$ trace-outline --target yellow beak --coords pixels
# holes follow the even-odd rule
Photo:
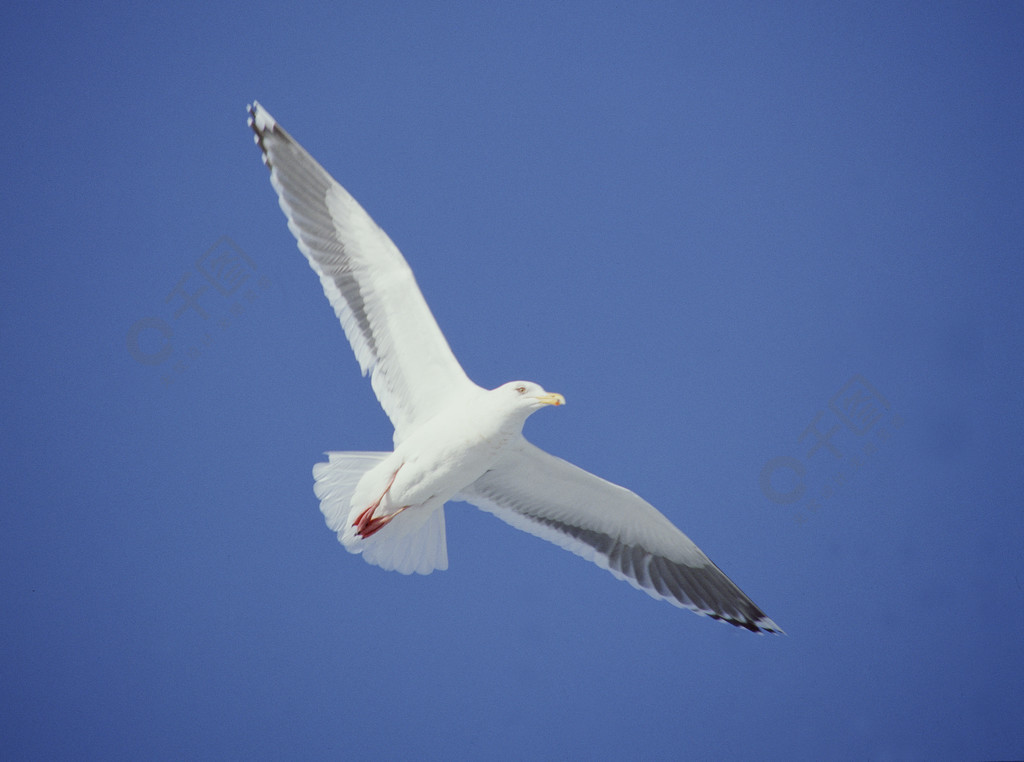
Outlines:
[[[553,393],[541,395],[537,397],[538,401],[544,404],[558,406],[566,404],[564,398],[561,394]]]

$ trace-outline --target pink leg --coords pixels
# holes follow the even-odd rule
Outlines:
[[[396,516],[410,506],[404,506],[394,513],[386,516],[375,517],[374,513],[391,488],[402,466],[399,466],[390,479],[386,487],[377,500],[357,516],[352,526],[357,527],[357,534],[365,539],[378,531],[389,523]]]
[[[364,520],[365,512],[360,515],[360,519],[353,525],[358,527],[357,534],[365,539],[371,536],[388,524],[398,515],[410,506],[406,505],[389,515],[377,517],[370,517]]]

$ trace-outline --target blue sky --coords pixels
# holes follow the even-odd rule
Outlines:
[[[6,614],[0,670],[0,753],[9,758],[679,759],[1010,758],[1024,756],[1021,722],[1024,607],[1022,427],[1024,360],[1024,9],[1017,3],[812,4],[500,3],[255,4],[7,4],[0,13],[4,276],[0,281],[0,469],[0,605]],[[391,433],[310,270],[294,245],[245,122],[245,105],[256,98],[352,192],[403,250],[450,344],[472,378],[486,387],[525,377],[566,395],[568,406],[533,416],[525,432],[534,443],[642,494],[685,530],[789,635],[760,638],[655,601],[575,557],[462,504],[448,510],[450,570],[422,578],[386,573],[345,552],[321,521],[309,471],[325,449],[387,449]],[[236,279],[215,284],[203,275],[228,258]]]

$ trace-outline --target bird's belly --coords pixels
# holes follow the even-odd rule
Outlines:
[[[474,447],[470,448],[448,448],[419,453],[410,453],[402,461],[389,494],[392,503],[399,507],[406,505],[419,505],[429,501],[442,503],[473,482],[491,467],[499,454],[499,449]]]
[[[441,425],[426,427],[401,444],[395,452],[393,462],[390,458],[381,465],[390,470],[388,477],[394,474],[394,480],[387,494],[388,507],[393,509],[424,504],[430,502],[439,506],[477,479],[493,465],[499,456],[507,438],[497,433],[487,437],[478,430],[467,437],[460,426]]]

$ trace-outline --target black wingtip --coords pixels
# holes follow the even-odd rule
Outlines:
[[[730,615],[708,610],[704,608],[693,608],[695,612],[736,627],[745,629],[756,634],[764,634],[785,635],[786,633],[772,620],[767,615],[746,598],[748,610],[737,612],[737,615]]]
[[[738,622],[730,621],[730,623],[744,628],[757,634],[764,634],[783,635],[787,634],[771,620],[766,617],[753,622],[749,621]]]
[[[262,109],[258,102],[254,100],[252,103],[247,105],[248,116],[247,121],[248,126],[253,130],[254,136],[254,141],[261,151],[261,155],[263,162],[268,169],[271,169],[268,153],[264,141],[265,135],[274,131],[276,127],[276,123],[270,115]],[[262,119],[260,115],[265,115],[266,119]],[[261,122],[267,122],[262,125]]]

